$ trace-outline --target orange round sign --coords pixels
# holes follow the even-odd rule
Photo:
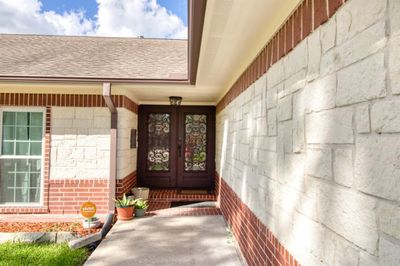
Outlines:
[[[86,218],[92,218],[96,213],[96,205],[93,203],[88,201],[88,202],[83,203],[80,208],[80,211],[83,217],[84,216]]]

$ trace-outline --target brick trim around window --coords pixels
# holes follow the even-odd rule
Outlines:
[[[217,112],[221,111],[231,102],[250,86],[250,85],[267,72],[270,67],[286,55],[312,32],[334,15],[338,9],[347,0],[304,0],[276,32],[270,40],[262,49],[251,63],[223,97],[217,104]]]

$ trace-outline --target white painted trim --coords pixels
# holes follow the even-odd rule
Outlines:
[[[214,106],[217,104],[214,102],[199,102],[183,101],[181,105],[182,106]],[[141,101],[137,103],[140,105],[144,104],[147,105],[170,105],[170,102],[168,101]]]

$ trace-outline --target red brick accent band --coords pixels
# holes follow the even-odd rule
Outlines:
[[[217,105],[217,112],[222,110],[254,82],[269,70],[269,68],[287,54],[299,43],[307,37],[310,33],[328,20],[346,0],[304,0],[289,17],[283,25],[279,28],[275,34],[259,53],[253,61],[231,87],[229,91],[222,98]]]
[[[108,188],[108,179],[92,179],[88,180],[83,179],[79,180],[50,180],[49,207],[49,213],[66,214],[79,214],[81,204],[87,201],[90,201],[96,204],[98,214],[104,214],[108,212],[109,193]]]
[[[244,257],[249,265],[263,265],[286,266],[298,266],[299,264],[294,258],[284,247],[272,233],[255,215],[240,199],[237,195],[221,177],[220,179],[220,186],[219,205],[222,213],[230,227]]]
[[[108,179],[84,179],[80,180],[66,179],[62,180],[49,180],[45,181],[44,202],[44,206],[40,207],[27,207],[9,206],[0,208],[0,214],[46,213],[67,214],[79,214],[79,210],[82,203],[87,201],[91,201],[96,204],[98,214],[104,214],[108,212],[108,201],[109,197],[108,184]]]
[[[130,174],[122,179],[117,179],[116,186],[116,196],[119,197],[126,193],[130,192],[130,191],[133,187],[137,185],[137,175],[136,171],[135,171]]]
[[[95,95],[73,94],[43,94],[21,93],[0,93],[0,105],[11,106],[52,106],[75,107],[107,107],[102,95]],[[133,101],[127,97],[123,95],[112,95],[113,101],[116,107],[120,107],[125,108],[137,114],[138,112],[138,105]]]

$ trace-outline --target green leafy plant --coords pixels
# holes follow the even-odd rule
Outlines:
[[[126,208],[131,207],[135,205],[135,201],[132,199],[126,197],[126,194],[123,194],[123,197],[120,199],[114,199],[116,207],[119,208]]]
[[[99,218],[98,218],[95,216],[91,218],[87,218],[86,217],[85,222],[94,222],[99,220]]]
[[[147,209],[149,207],[148,202],[147,200],[144,200],[140,198],[139,198],[134,201],[134,205],[136,209]]]

